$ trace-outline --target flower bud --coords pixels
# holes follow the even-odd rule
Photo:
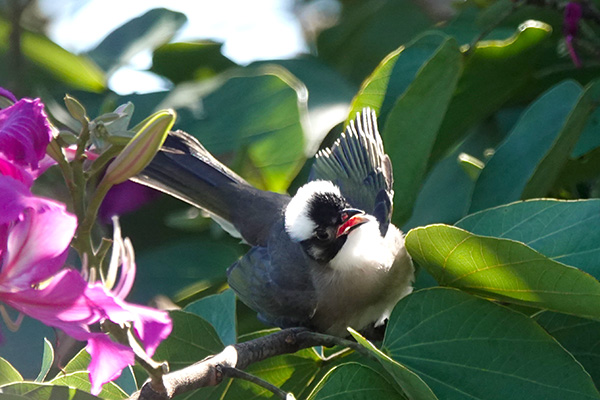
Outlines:
[[[169,109],[157,112],[145,121],[147,121],[108,167],[102,182],[113,184],[117,184],[125,181],[141,172],[151,161],[162,145],[174,123],[176,116],[175,111]]]
[[[83,125],[87,124],[88,120],[85,108],[81,104],[78,100],[73,97],[66,95],[64,99],[65,104],[71,116],[77,120]]]
[[[0,109],[6,108],[12,106],[15,102],[16,104],[17,100],[13,93],[2,87],[0,87]]]

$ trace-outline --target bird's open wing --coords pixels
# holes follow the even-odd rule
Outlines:
[[[342,193],[352,206],[363,210],[375,216],[380,223],[381,233],[385,234],[391,218],[393,201],[393,176],[391,163],[389,157],[385,154],[382,141],[378,131],[376,114],[371,108],[365,108],[348,126],[331,148],[321,150],[317,153],[316,158],[311,170],[310,180],[328,180],[338,185]]]

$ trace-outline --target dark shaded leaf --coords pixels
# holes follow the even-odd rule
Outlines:
[[[327,374],[320,382],[308,398],[312,400],[337,399],[362,400],[373,399],[377,398],[382,399],[403,399],[404,397],[381,375],[371,368],[358,363],[346,363],[338,366],[330,370]]]
[[[400,301],[390,317],[383,346],[384,351],[393,359],[419,375],[440,399],[449,400],[459,399],[504,400],[599,399],[600,395],[596,390],[589,376],[577,361],[537,324],[522,314],[483,299],[472,296],[458,290],[445,288],[432,288],[415,292]]]

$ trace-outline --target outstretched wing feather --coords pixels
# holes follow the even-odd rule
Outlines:
[[[382,234],[386,232],[391,218],[393,201],[393,177],[390,159],[385,153],[380,135],[378,131],[376,115],[374,111],[366,107],[349,125],[332,147],[318,152],[310,174],[310,180],[330,180],[339,186],[342,193],[352,206],[359,208],[375,216],[380,222]]]

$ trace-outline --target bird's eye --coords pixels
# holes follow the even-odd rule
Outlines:
[[[329,239],[331,238],[331,234],[328,230],[320,228],[315,231],[316,238],[322,241],[330,240]]]

